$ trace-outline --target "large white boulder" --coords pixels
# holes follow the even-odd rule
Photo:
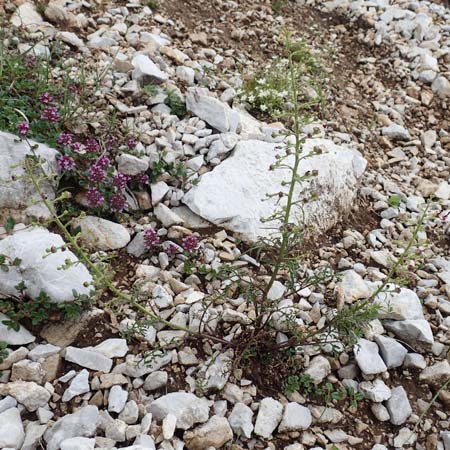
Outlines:
[[[268,237],[279,226],[279,222],[264,223],[260,220],[270,217],[286,200],[286,196],[280,200],[278,196],[268,199],[266,194],[286,193],[290,186],[282,184],[290,179],[291,172],[288,168],[269,169],[275,163],[277,155],[285,153],[276,144],[255,140],[247,140],[238,143],[232,155],[213,170],[200,177],[200,182],[185,195],[183,201],[192,211],[210,222],[239,234],[247,241],[254,241],[259,237]],[[304,155],[308,154],[315,148],[319,148],[321,152],[301,160],[297,175],[302,176],[308,172],[317,171],[317,176],[297,184],[294,194],[294,202],[305,200],[305,203],[294,205],[290,220],[300,222],[305,226],[324,231],[336,224],[352,208],[356,196],[358,183],[365,169],[367,163],[360,153],[350,148],[339,146],[327,139],[307,139],[303,147]],[[285,160],[285,164],[293,165],[293,156]],[[317,193],[317,200],[309,200],[312,193]]]
[[[31,155],[30,145],[37,145],[35,152],[42,161],[41,166],[48,179],[40,182],[40,188],[47,199],[51,201],[55,198],[56,180],[52,176],[56,171],[56,158],[58,152],[44,144],[39,144],[34,141],[27,142],[18,140],[18,137],[12,134],[0,131],[0,219],[2,224],[8,216],[12,216],[22,221],[27,217],[32,216],[48,218],[49,212],[42,202],[39,194],[27,176],[24,164],[26,156]],[[41,171],[37,168],[37,176],[42,176]]]
[[[53,303],[69,302],[74,300],[74,291],[81,295],[89,294],[92,288],[92,277],[87,269],[69,249],[63,249],[65,243],[59,235],[49,232],[46,228],[36,227],[19,231],[0,241],[0,254],[6,255],[9,261],[17,259],[21,260],[18,266],[11,266],[8,271],[0,271],[0,294],[7,296],[17,295],[16,286],[23,281],[25,285],[25,293],[31,298],[36,298],[41,292],[45,292]],[[77,263],[66,267],[68,261]]]

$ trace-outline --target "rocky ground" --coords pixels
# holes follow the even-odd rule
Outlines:
[[[403,448],[450,450],[449,388],[450,304],[450,11],[443,2],[390,0],[281,1],[255,0],[69,1],[32,2],[15,0],[0,4],[3,38],[25,53],[30,45],[42,55],[56,47],[75,73],[82,66],[103,75],[88,102],[92,108],[62,130],[77,137],[85,154],[91,152],[86,136],[133,135],[133,140],[108,157],[114,161],[113,184],[145,175],[151,179],[123,190],[127,203],[122,214],[99,218],[87,208],[92,198],[84,189],[72,193],[88,212],[73,222],[93,262],[107,256],[116,287],[127,293],[141,289],[139,302],[175,327],[156,321],[143,322],[142,311],[125,302],[114,301],[114,292],[106,288],[80,316],[68,321],[55,312],[38,324],[26,315],[17,331],[9,327],[10,304],[37,302],[43,291],[49,303],[68,306],[91,292],[94,273],[56,225],[30,226],[30,216],[48,217],[48,209],[24,172],[29,144],[0,129],[0,217],[5,225],[0,231],[0,308],[0,355],[0,448],[66,450],[103,448],[201,450],[224,449],[370,449]],[[325,107],[315,109],[317,120],[304,128],[306,148],[320,147],[322,152],[304,160],[299,173],[318,170],[312,184],[295,193],[301,199],[313,190],[319,197],[302,208],[307,235],[298,251],[303,255],[304,279],[328,267],[332,275],[314,284],[300,283],[294,295],[289,295],[283,276],[271,288],[270,300],[290,314],[299,330],[324,330],[335,310],[371,297],[415,236],[417,240],[407,254],[402,282],[392,279],[388,290],[374,297],[382,309],[353,348],[332,344],[300,346],[290,357],[280,353],[256,354],[246,360],[227,342],[245,341],[246,330],[255,318],[255,305],[248,302],[236,279],[216,277],[222,265],[244,270],[247,277],[264,278],[266,269],[255,253],[247,253],[249,243],[270,234],[261,220],[276,208],[276,200],[261,202],[264,195],[280,188],[284,175],[269,169],[285,137],[274,134],[284,125],[248,105],[240,97],[242,83],[284,51],[280,39],[286,30],[305,40],[322,64]],[[37,146],[46,172],[68,169],[69,158],[62,165],[61,144]],[[51,201],[71,185],[47,179],[42,187],[45,198]],[[273,325],[278,344],[290,338],[282,314],[274,315]],[[216,336],[218,341],[193,339],[182,327]],[[114,127],[104,132],[103,119],[115,115]],[[64,77],[55,67],[55,79]]]

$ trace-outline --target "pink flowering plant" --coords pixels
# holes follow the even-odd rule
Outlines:
[[[112,159],[112,155],[118,153],[117,140],[111,140],[107,143],[103,144],[95,138],[89,138],[82,142],[69,133],[62,131],[57,140],[57,147],[61,154],[58,159],[58,169],[65,184],[71,186],[75,185],[77,193],[81,187],[82,197],[81,203],[99,215],[113,215],[122,212],[128,208],[127,191],[134,189],[144,189],[150,180],[146,173],[141,173],[135,176],[130,176],[118,171]]]

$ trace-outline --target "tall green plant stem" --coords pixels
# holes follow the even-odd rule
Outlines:
[[[131,305],[151,319],[165,325],[173,330],[184,331],[190,335],[205,339],[209,339],[230,346],[230,342],[211,334],[194,331],[184,326],[174,324],[162,318],[153,312],[143,306],[131,296],[118,289],[102,272],[91,260],[84,250],[79,245],[76,238],[71,234],[67,227],[60,219],[52,203],[48,200],[40,187],[39,182],[33,172],[33,168],[29,162],[25,162],[28,176],[41,198],[44,204],[50,212],[55,223],[63,234],[70,247],[74,250],[78,257],[89,269],[95,280],[99,285],[103,284],[118,298]]]
[[[297,175],[298,169],[301,159],[301,148],[302,140],[300,136],[300,116],[298,102],[298,93],[297,84],[293,62],[293,53],[289,53],[289,66],[292,102],[294,109],[293,113],[295,142],[294,153],[294,163],[291,169],[291,178],[289,184],[289,188],[281,226],[281,231],[282,235],[280,247],[275,261],[273,270],[270,279],[265,288],[262,297],[261,303],[264,304],[267,300],[268,294],[278,276],[283,263],[286,257],[289,243],[289,236],[288,229],[290,222],[291,213],[294,201],[293,199],[295,188],[297,181]]]

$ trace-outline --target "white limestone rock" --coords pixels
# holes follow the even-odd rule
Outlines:
[[[249,407],[243,403],[236,403],[228,418],[231,427],[235,434],[241,434],[248,438],[250,438],[254,428],[252,421],[253,416],[253,412],[250,407]]]
[[[64,393],[62,397],[62,401],[65,402],[69,401],[76,396],[83,394],[90,391],[89,378],[89,372],[85,369],[83,369],[73,378],[69,386]]]
[[[161,71],[159,67],[147,56],[143,54],[139,53],[134,56],[132,60],[132,64],[134,67],[132,74],[132,78],[139,81],[144,84],[148,84],[152,82],[160,83],[164,82],[168,80],[168,76],[165,72]]]
[[[96,250],[101,250],[106,251],[118,249],[125,247],[130,242],[130,234],[124,226],[114,222],[93,216],[87,216],[73,221],[73,228],[80,228],[80,241],[86,245]]]
[[[50,232],[44,228],[39,227],[22,230],[0,241],[0,254],[6,255],[12,260],[19,258],[20,264],[11,268],[8,272],[0,271],[0,293],[9,296],[17,295],[16,286],[23,281],[26,287],[25,292],[30,298],[36,298],[41,292],[45,292],[53,303],[69,302],[75,300],[74,291],[81,295],[89,295],[91,290],[92,278],[88,270],[76,257],[69,249],[60,249],[65,244],[62,238],[58,235]],[[67,261],[78,263],[65,268]],[[55,252],[47,252],[54,247]]]
[[[385,372],[387,368],[384,362],[380,356],[378,352],[378,347],[376,343],[369,341],[365,339],[361,338],[354,347],[354,352],[356,361],[358,365],[362,372],[366,375],[372,375]]]
[[[0,312],[0,341],[6,342],[9,345],[25,345],[35,341],[36,338],[25,328],[22,326],[20,326],[18,332],[8,326],[10,318]]]
[[[24,165],[26,157],[32,154],[29,145],[38,145],[35,154],[42,160],[41,167],[44,172],[49,178],[41,183],[40,187],[43,193],[49,201],[54,200],[57,183],[55,178],[51,176],[57,169],[56,162],[58,151],[43,144],[30,140],[29,144],[24,141],[18,141],[18,137],[12,134],[0,131],[0,220],[2,224],[10,216],[22,221],[31,216],[48,218],[50,213],[43,203],[31,180],[28,179]],[[37,167],[35,175],[42,176],[41,171]],[[16,12],[30,3],[25,3],[17,8]]]
[[[194,424],[206,422],[209,416],[209,408],[207,400],[203,398],[200,398],[191,393],[181,392],[174,392],[163,396],[150,403],[150,411],[156,420],[161,421],[165,418],[167,414],[174,414],[177,418],[177,428],[185,430],[191,428]]]
[[[391,397],[387,400],[386,405],[390,415],[390,420],[392,424],[396,425],[400,425],[406,422],[408,418],[412,413],[412,409],[405,390],[401,385],[391,390]]]
[[[311,425],[312,421],[312,416],[310,410],[304,406],[294,402],[286,404],[284,411],[282,419],[279,428],[279,432],[303,431],[308,429]]]
[[[375,297],[374,302],[381,306],[379,317],[381,319],[406,320],[414,319],[413,320],[424,318],[422,304],[419,298],[415,292],[409,289],[403,288],[398,289],[394,286],[389,286],[389,291],[380,293]]]
[[[259,408],[258,413],[255,424],[254,433],[263,438],[268,439],[276,429],[282,418],[283,406],[280,402],[270,397],[265,397],[261,402]]]
[[[64,359],[68,361],[72,362],[81,366],[92,370],[99,371],[106,373],[109,373],[111,369],[113,363],[112,359],[105,356],[101,353],[92,348],[78,348],[70,346],[65,349]]]
[[[259,237],[271,235],[279,223],[262,224],[261,219],[269,217],[283,202],[277,206],[278,198],[262,201],[269,194],[282,191],[286,193],[289,187],[281,184],[290,179],[290,171],[286,169],[270,170],[280,152],[275,144],[253,140],[239,142],[231,156],[210,172],[202,175],[199,183],[184,195],[183,201],[192,211],[210,222],[239,234],[246,240],[254,241]],[[304,154],[309,153],[317,146],[323,153],[304,159],[300,165],[298,173],[301,177],[308,171],[318,170],[318,175],[296,186],[294,200],[309,199],[311,192],[319,192],[319,199],[293,208],[292,218],[302,217],[302,223],[309,226],[317,226],[322,230],[330,229],[353,205],[359,180],[366,167],[366,160],[357,151],[335,145],[332,141],[324,139],[307,139],[304,145]],[[292,156],[285,161],[292,166]]]
[[[210,93],[207,89],[203,88],[192,87],[187,90],[186,99],[186,104],[187,110],[206,122],[212,127],[223,133],[230,132],[239,132],[240,128],[240,115],[225,103],[210,95]]]
[[[8,448],[19,449],[24,441],[25,434],[21,418],[19,408],[10,408],[0,414],[0,448]]]
[[[233,433],[228,421],[226,418],[215,415],[210,418],[208,422],[194,429],[194,430],[185,432],[183,438],[184,441],[188,450],[206,450],[212,448],[220,449],[229,441],[233,440]]]
[[[59,450],[62,442],[67,439],[78,437],[94,437],[100,421],[100,415],[97,407],[89,405],[79,409],[75,413],[66,415],[61,418],[45,433],[44,438],[47,443],[47,450]]]
[[[49,391],[35,382],[19,381],[15,381],[4,384],[0,384],[0,395],[8,395],[12,397],[20,404],[24,406],[27,410],[32,412],[37,410],[40,407],[44,407],[50,399],[51,395]]]

